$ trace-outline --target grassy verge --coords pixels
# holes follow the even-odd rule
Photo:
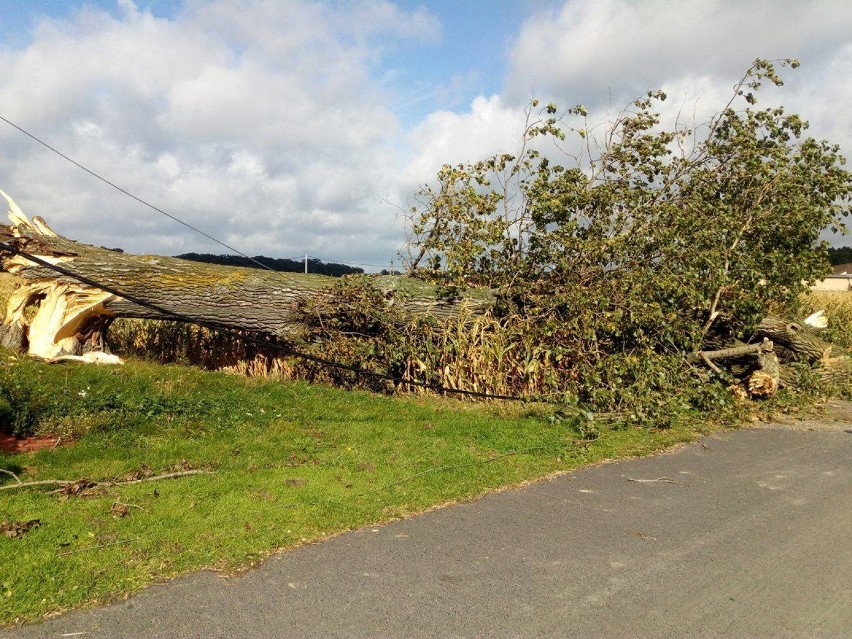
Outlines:
[[[283,383],[132,361],[118,370],[76,365],[48,365],[0,353],[4,387],[15,414],[29,411],[32,425],[81,437],[75,445],[25,454],[0,456],[0,467],[18,474],[21,480],[62,479],[111,480],[189,468],[211,470],[212,474],[100,489],[79,497],[48,493],[54,487],[0,491],[0,521],[40,520],[41,525],[16,538],[0,536],[0,623],[29,621],[74,606],[106,601],[167,578],[204,567],[231,572],[251,565],[269,554],[350,529],[419,512],[439,504],[468,499],[494,489],[610,458],[646,454],[695,437],[695,429],[679,424],[665,430],[599,427],[595,441],[584,440],[572,422],[525,416],[525,408],[472,405],[433,399],[400,399],[296,383]],[[13,477],[0,474],[0,487],[14,484]]]

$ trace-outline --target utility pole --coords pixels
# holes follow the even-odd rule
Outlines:
[[[304,273],[307,274],[308,274],[308,256],[309,255],[305,254],[304,263]]]

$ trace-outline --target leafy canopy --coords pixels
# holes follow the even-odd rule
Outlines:
[[[582,105],[560,113],[555,103],[542,107],[536,99],[528,107],[521,151],[440,169],[437,186],[424,186],[412,211],[411,271],[440,283],[448,296],[467,286],[488,286],[498,290],[505,325],[538,333],[543,343],[572,361],[601,362],[608,356],[647,353],[679,354],[700,348],[720,317],[737,331],[747,331],[772,307],[793,305],[809,283],[828,272],[827,245],[818,238],[825,227],[841,229],[852,199],[852,178],[837,145],[805,136],[809,123],[779,107],[756,109],[756,94],[764,83],[783,85],[775,67],[798,67],[797,60],[756,61],[735,86],[730,101],[705,125],[662,127],[659,109],[667,95],[654,90],[633,101],[610,122],[594,127]]]

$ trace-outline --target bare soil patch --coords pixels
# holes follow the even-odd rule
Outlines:
[[[57,437],[46,436],[21,438],[20,439],[8,434],[0,432],[0,451],[6,453],[15,453],[32,452],[46,448],[51,448],[57,446],[59,441]]]

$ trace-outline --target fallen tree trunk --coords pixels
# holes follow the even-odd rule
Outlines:
[[[186,321],[281,340],[296,341],[302,334],[306,318],[302,302],[324,298],[340,303],[333,293],[336,278],[215,265],[159,256],[134,255],[79,243],[55,234],[41,218],[27,219],[7,195],[11,225],[0,225],[0,241],[10,248],[0,247],[1,268],[20,277],[22,284],[10,297],[0,336],[1,345],[50,360],[105,349],[105,334],[114,318],[132,318]],[[755,336],[767,341],[763,344],[737,344],[734,348],[696,352],[694,359],[721,373],[715,362],[747,358],[749,377],[741,376],[752,396],[771,396],[779,386],[780,362],[801,361],[817,366],[825,379],[846,380],[852,373],[852,364],[847,357],[830,357],[830,346],[805,325],[768,317],[760,325]],[[435,287],[410,277],[388,276],[372,278],[371,283],[383,292],[385,303],[413,315],[425,315],[441,319],[455,317],[465,308],[475,313],[493,307],[493,294],[484,290],[470,290],[460,299],[448,302],[437,298]],[[112,289],[112,293],[16,253],[17,250]]]
[[[159,256],[134,255],[79,243],[57,235],[38,217],[28,220],[8,197],[11,226],[0,225],[0,242],[125,294],[126,298],[110,293],[0,248],[3,269],[20,277],[23,283],[10,297],[0,338],[4,346],[45,358],[103,349],[105,332],[113,318],[176,319],[286,340],[299,335],[301,318],[298,307],[301,300],[324,295],[336,283],[336,278],[215,265]],[[411,313],[446,318],[457,315],[464,306],[477,312],[492,305],[488,291],[472,291],[461,299],[449,302],[437,299],[433,286],[408,277],[382,276],[372,282],[385,293],[386,303]],[[130,302],[130,298],[153,305],[157,309]]]
[[[819,338],[814,331],[799,323],[777,318],[767,317],[762,320],[757,329],[758,336],[768,339],[785,350],[790,359],[815,364],[829,358],[831,354],[831,345]]]

